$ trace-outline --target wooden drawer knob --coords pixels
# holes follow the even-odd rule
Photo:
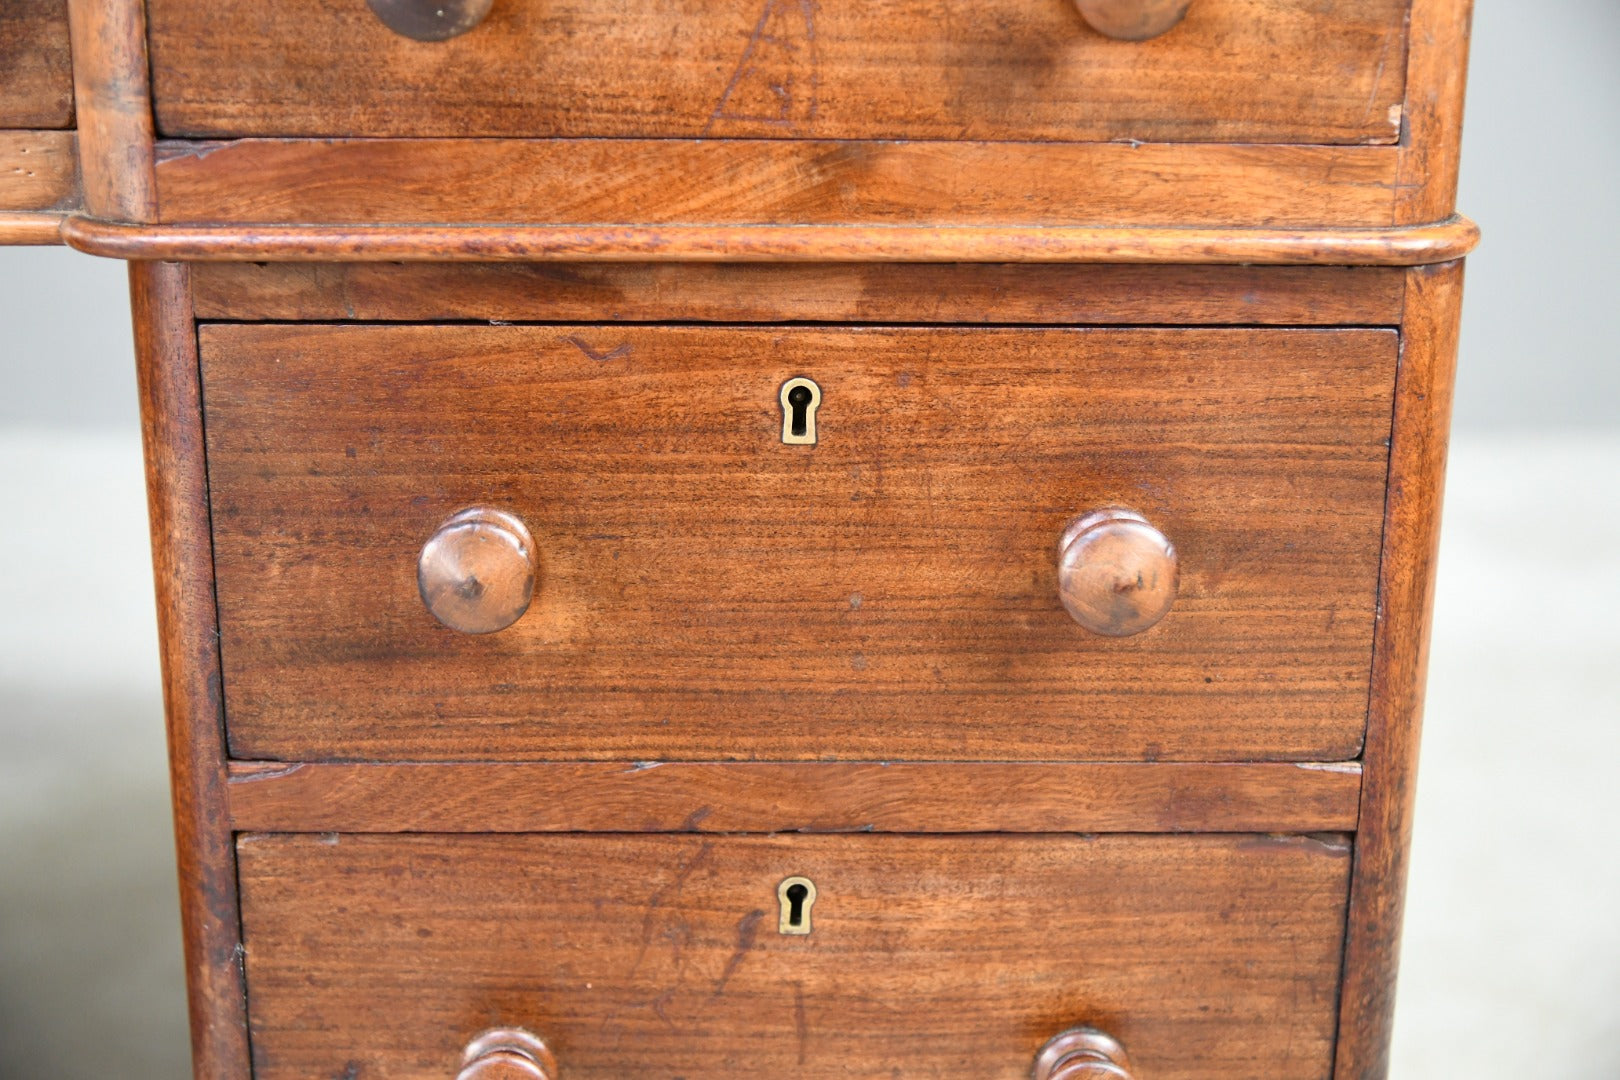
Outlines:
[[[466,1047],[462,1069],[456,1080],[558,1080],[558,1071],[554,1056],[541,1038],[519,1029],[493,1029],[478,1036]]]
[[[470,31],[481,23],[490,12],[494,0],[367,0],[368,6],[382,22],[397,33],[415,40],[429,42],[446,40]]]
[[[1032,1080],[1134,1080],[1127,1054],[1119,1042],[1101,1031],[1090,1028],[1075,1028],[1064,1032],[1048,1042],[1037,1055]]]
[[[418,565],[418,582],[421,598],[430,613],[445,626],[471,635],[497,632],[515,623],[527,610],[535,588],[536,562],[533,539],[521,519],[503,511],[481,507],[464,510],[443,521],[421,550]]]
[[[1070,523],[1059,543],[1059,592],[1063,605],[1078,623],[1095,634],[1118,637],[1138,634],[1157,624],[1170,611],[1178,588],[1178,558],[1172,543],[1140,514],[1125,509],[1114,508],[1092,512]]]
[[[1190,6],[1191,0],[1074,0],[1085,20],[1097,31],[1108,37],[1139,42],[1165,34],[1182,20]]]

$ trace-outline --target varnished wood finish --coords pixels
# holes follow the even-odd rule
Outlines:
[[[64,215],[79,206],[79,190],[76,139],[71,131],[0,131],[0,246],[61,244],[60,229]],[[0,17],[0,30],[5,29]]]
[[[463,1052],[463,1067],[456,1080],[558,1080],[557,1062],[554,1055],[543,1039],[521,1029],[504,1028],[487,1031],[474,1039]]]
[[[1105,36],[1127,41],[1144,41],[1163,35],[1180,23],[1187,13],[1192,0],[1075,0],[1076,6],[1091,27]],[[1227,17],[1240,18],[1245,16],[1234,11]]]
[[[11,212],[63,212],[73,209],[78,201],[77,155],[74,133],[55,131],[0,131],[0,223]]]
[[[210,325],[202,333],[225,678],[235,755],[286,760],[556,758],[1265,759],[1351,758],[1361,746],[1396,339],[1378,330],[1094,330],[607,327],[386,327]],[[1054,545],[1076,511],[1128,501],[1176,538],[1183,580],[1176,609],[1154,633],[1109,640],[1078,631],[1059,603]],[[421,611],[414,576],[420,538],[465,505],[497,505],[521,516],[544,554],[546,583],[526,617],[503,633],[479,639],[446,632]],[[817,447],[782,447],[777,388],[803,374],[823,387]]]
[[[351,833],[406,832],[910,832],[914,833],[1039,832],[1347,832],[1356,829],[1361,770],[1359,764],[999,763],[554,763],[302,764],[242,761],[231,766],[230,811],[233,828],[244,831]]]
[[[186,269],[172,264],[138,264],[131,267],[131,287],[168,735],[195,1074],[198,1080],[248,1080],[248,1050],[233,844],[228,812],[223,715],[197,356]]]
[[[1461,264],[1411,272],[1396,408],[1373,671],[1371,705],[1364,759],[1367,768],[1346,951],[1347,962],[1337,1060],[1336,1080],[1381,1080],[1387,1072],[1424,690],[1447,442],[1449,432],[1463,273]]]
[[[146,227],[104,222],[74,215],[63,222],[63,237],[70,246],[92,254],[134,260],[239,261],[247,258],[286,261],[636,261],[913,262],[1138,263],[1403,266],[1453,260],[1472,250],[1478,239],[1478,228],[1465,219],[1402,230],[1289,231],[1131,228],[805,227],[520,227],[434,226],[406,227],[204,226]]]
[[[1002,233],[1026,238],[1064,226],[1092,227],[1128,242],[1123,226],[1206,228],[1265,244],[1267,231],[1383,229],[1392,225],[1400,150],[1394,147],[1115,144],[868,142],[746,140],[349,139],[331,140],[251,139],[231,143],[163,144],[157,175],[162,223],[208,225],[484,225],[569,226],[573,234],[635,235],[634,228],[677,227],[724,236],[734,226],[872,226],[926,232],[945,226],[978,226],[989,240]],[[1200,242],[1179,239],[1152,254],[1154,262]],[[519,244],[524,232],[503,228],[489,233]],[[799,249],[814,252],[819,233],[798,241]],[[1323,255],[1301,255],[1304,262],[1345,261]],[[408,234],[423,258],[424,235]],[[238,230],[245,235],[275,235],[272,230]]]
[[[61,244],[60,234],[62,214],[43,212],[37,213],[0,211],[0,246],[39,246]]]
[[[1408,71],[1408,101],[1401,143],[1400,179],[1394,223],[1401,224],[1436,220],[1454,212],[1473,0],[1412,0]]]
[[[143,222],[154,220],[157,206],[153,173],[155,156],[144,0],[69,0],[77,111],[78,140],[85,209],[89,214],[116,221]]]
[[[367,1076],[475,1080],[884,1076],[1060,1080],[1383,1080],[1387,1065],[1463,257],[1479,234],[1453,213],[1471,0],[898,0],[894,3],[312,0],[4,0],[0,34],[0,243],[56,243],[130,259],[196,1068],[208,1080]],[[1097,507],[1129,507],[1159,530],[1167,590],[1084,633],[1064,615],[1059,574],[1064,524]],[[447,613],[438,560],[416,558],[449,515],[472,506],[518,512],[514,596]],[[777,392],[790,375],[824,388],[816,446],[783,446]],[[781,921],[784,889],[813,888],[814,922]],[[361,320],[531,325],[332,327]]]
[[[1141,515],[1121,507],[1084,514],[1067,528],[1058,543],[1058,592],[1065,609],[1088,631],[1109,637],[1123,637],[1143,633],[1158,624],[1169,612],[1177,593],[1178,560],[1174,545]]]
[[[1122,1045],[1111,1036],[1094,1028],[1080,1027],[1063,1032],[1049,1041],[1037,1056],[1033,1072],[1033,1080],[1134,1080],[1128,1055]]]
[[[190,274],[198,318],[237,321],[593,321],[1009,323],[1093,325],[1396,325],[1402,317],[1405,272],[1394,268],[969,264],[542,264],[208,263],[195,266]]]
[[[367,4],[380,20],[393,31],[413,40],[427,42],[444,41],[468,32],[477,26],[488,16],[493,0],[366,0]]]
[[[454,1074],[467,1039],[494,1022],[544,1032],[567,1080],[619,1080],[634,1076],[732,1078],[886,1076],[902,1062],[906,1076],[936,1080],[1024,1080],[1044,1040],[1076,1022],[1104,1027],[1129,1047],[1133,1065],[1155,1080],[1321,1080],[1330,1069],[1349,849],[1343,838],[1209,837],[1083,837],[275,836],[249,833],[238,842],[257,1080],[379,1074],[400,1080],[441,1080]],[[817,885],[814,932],[806,937],[776,933],[777,886],[797,874]]]
[[[64,129],[73,126],[73,82],[66,0],[6,0],[0,7],[0,128]],[[0,170],[0,186],[6,181]]]
[[[814,4],[804,0],[685,0],[655,4],[596,0],[507,0],[472,34],[429,46],[390,32],[359,2],[267,6],[254,0],[150,0],[157,114],[164,134],[176,136],[454,136],[661,137],[1243,142],[1315,144],[1395,142],[1404,77],[1407,0],[1342,0],[1329,6],[1288,0],[1199,0],[1181,27],[1145,47],[1127,50],[1089,30],[1069,0],[910,0],[881,4]]]
[[[538,562],[532,538],[519,517],[493,508],[479,507],[457,512],[440,525],[424,545],[418,560],[418,587],[423,604],[434,618],[450,629],[471,634],[495,633],[513,624],[528,610],[535,588]]]

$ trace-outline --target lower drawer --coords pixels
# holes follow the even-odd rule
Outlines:
[[[1325,1078],[1330,1072],[1350,857],[1346,838],[1233,836],[367,836],[243,835],[237,848],[256,1079],[453,1080],[467,1044],[487,1028],[524,1027],[548,1041],[567,1080],[872,1077],[1025,1078],[1043,1042],[1077,1024],[1104,1029],[1124,1044],[1140,1080]],[[803,878],[815,891],[790,892],[791,878]]]

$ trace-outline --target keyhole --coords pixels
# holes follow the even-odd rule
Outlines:
[[[791,926],[798,927],[803,924],[804,906],[804,901],[808,893],[808,887],[802,884],[796,883],[787,889],[787,895],[790,905],[788,920]]]
[[[791,434],[795,436],[802,436],[806,434],[808,419],[808,411],[812,395],[808,387],[800,385],[794,387],[789,391],[788,399],[791,410],[790,426]]]
[[[811,912],[817,897],[816,887],[808,878],[794,876],[786,879],[777,887],[780,905],[779,930],[780,934],[801,936],[810,934],[812,929]]]
[[[820,388],[814,381],[801,377],[788,380],[780,389],[780,402],[783,414],[782,441],[790,445],[814,445],[817,441],[816,416],[822,397]]]

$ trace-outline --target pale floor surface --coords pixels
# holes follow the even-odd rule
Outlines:
[[[1612,833],[1620,814],[1620,649],[1620,438],[1458,443],[1453,458],[1395,1057],[1394,1078],[1596,1080],[1620,1079],[1620,860]],[[174,1080],[186,1074],[187,1051],[139,447],[125,438],[0,434],[0,503],[9,513],[0,541],[0,690],[0,1078],[38,1080]]]

